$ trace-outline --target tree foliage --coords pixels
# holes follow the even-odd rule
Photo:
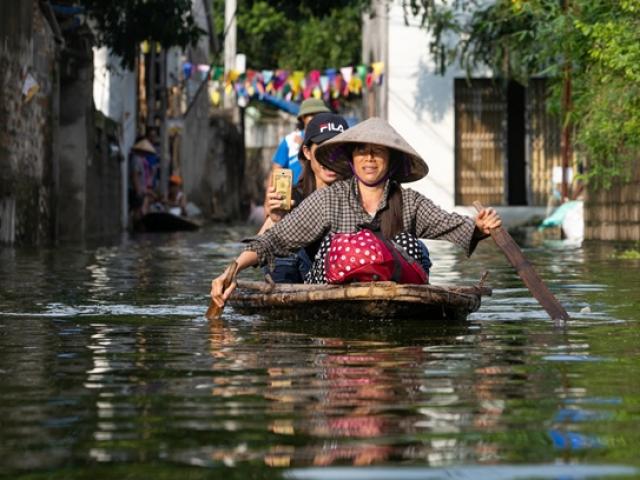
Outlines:
[[[191,0],[79,0],[86,9],[88,15],[94,23],[96,31],[98,44],[107,46],[114,53],[121,57],[123,66],[132,68],[135,61],[136,46],[144,41],[157,42],[164,48],[176,46],[185,47],[191,44],[195,44],[200,36],[206,33],[197,26],[191,10]]]
[[[640,152],[640,7],[638,0],[500,0],[490,3],[473,0],[405,0],[406,13],[421,18],[423,27],[431,33],[432,41],[429,47],[442,70],[458,61],[468,72],[479,65],[487,65],[500,77],[513,79],[525,84],[533,76],[546,76],[553,87],[552,104],[558,106],[564,73],[571,71],[573,109],[563,112],[563,121],[572,123],[576,128],[575,146],[587,160],[589,167],[587,176],[593,184],[608,186],[614,178],[629,176],[631,163]]]
[[[254,69],[267,69],[282,68],[290,70],[309,70],[355,64],[360,62],[361,52],[361,14],[369,4],[368,0],[305,0],[294,2],[283,0],[245,0],[238,2],[237,18],[237,52],[247,54],[247,67]],[[220,45],[224,45],[224,0],[213,0],[216,31],[219,35]]]

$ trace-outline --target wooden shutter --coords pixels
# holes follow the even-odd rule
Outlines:
[[[504,164],[506,112],[506,98],[500,84],[489,79],[456,79],[454,96],[455,100],[455,152],[456,174],[456,205],[470,205],[475,199],[487,205],[501,205],[505,204],[504,183],[505,178]]]

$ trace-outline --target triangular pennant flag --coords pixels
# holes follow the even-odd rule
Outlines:
[[[354,67],[349,66],[348,67],[344,67],[340,68],[340,71],[344,79],[347,84],[350,82],[352,76],[353,68]]]
[[[297,95],[301,87],[301,83],[304,78],[304,72],[302,71],[294,71],[290,77],[289,80],[289,84],[291,87],[292,92],[294,96]]]
[[[315,86],[319,83],[321,74],[319,70],[311,70],[313,71],[309,72],[308,79],[309,77],[310,86]]]
[[[337,70],[333,68],[331,68],[325,70],[325,74],[328,78],[330,84],[333,85],[337,72]]]
[[[262,70],[262,74],[264,83],[265,85],[269,83],[272,79],[274,74],[273,70]]]
[[[220,104],[221,98],[220,92],[216,89],[212,89],[210,93],[210,98],[211,102],[214,106],[218,106]]]
[[[226,79],[227,82],[234,82],[238,79],[240,75],[239,71],[235,70],[232,69],[227,72]]]
[[[215,68],[212,74],[212,80],[217,81],[221,80],[223,77],[224,72],[224,68],[222,67],[215,67]]]
[[[371,89],[373,85],[374,81],[374,74],[371,72],[369,72],[366,76],[366,85],[368,89]]]
[[[377,80],[378,77],[383,74],[384,70],[384,62],[373,62],[372,65],[373,72]]]
[[[328,91],[329,83],[329,77],[325,75],[322,75],[320,78],[320,87],[323,93]]]
[[[362,88],[363,83],[362,79],[357,76],[353,76],[355,77],[352,77],[348,85],[348,92],[355,95],[360,95]]]

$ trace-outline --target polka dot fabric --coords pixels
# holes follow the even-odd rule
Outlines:
[[[318,249],[311,268],[307,274],[304,280],[305,283],[316,284],[321,284],[328,283],[325,273],[325,258],[330,248],[332,238],[334,234],[330,234],[325,236]]]
[[[366,281],[391,280],[399,262],[401,263],[403,283],[426,283],[427,277],[424,269],[420,266],[423,262],[422,249],[418,239],[409,234],[401,233],[392,240],[391,245],[387,245],[372,232],[364,229],[356,233],[350,234],[332,234],[325,237],[320,246],[312,267],[305,279],[305,283],[344,283],[348,281]],[[403,258],[399,260],[389,251],[394,247]]]

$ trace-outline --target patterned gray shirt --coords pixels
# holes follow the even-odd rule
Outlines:
[[[354,176],[351,180],[338,181],[328,187],[318,190],[308,197],[304,201],[264,234],[252,240],[244,249],[257,253],[261,265],[268,264],[273,266],[274,257],[291,255],[302,247],[322,238],[329,233],[348,233],[357,231],[360,225],[377,223],[381,212],[387,205],[390,182],[386,183],[382,200],[377,211],[373,217],[365,211],[360,201],[356,180]],[[472,218],[445,211],[416,191],[402,188],[404,231],[412,234],[419,238],[448,240],[462,247],[466,252],[470,256],[482,235],[475,235],[475,222]]]

